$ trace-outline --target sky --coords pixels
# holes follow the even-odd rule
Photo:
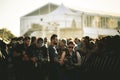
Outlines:
[[[36,9],[41,7],[50,2],[56,4],[61,5],[59,4],[63,4],[68,7],[71,8],[78,10],[89,10],[110,12],[120,14],[120,0],[0,0],[0,29],[2,28],[6,28],[12,32],[15,36],[20,36],[20,17],[21,17],[31,12]]]

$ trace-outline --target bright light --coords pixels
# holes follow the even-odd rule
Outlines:
[[[26,15],[24,14],[30,13],[30,12],[35,10],[48,3],[49,2],[57,4],[61,5],[59,4],[63,3],[66,7],[69,7],[74,9],[83,10],[87,10],[88,12],[88,9],[91,10],[103,11],[108,12],[120,13],[120,0],[0,0],[0,28],[4,27],[5,29],[5,27],[9,29],[14,35],[19,36],[20,34],[20,17]]]

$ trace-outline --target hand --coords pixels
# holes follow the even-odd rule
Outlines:
[[[28,55],[25,54],[23,57],[23,61],[28,61],[29,59]]]
[[[66,58],[65,57],[64,62],[68,62],[68,59]]]
[[[60,65],[63,65],[64,63],[64,61],[60,60],[59,61]]]
[[[35,63],[36,62],[36,58],[34,56],[33,58],[32,56],[31,61]]]
[[[56,63],[60,62],[59,61],[59,60],[56,56],[54,59],[55,64]]]

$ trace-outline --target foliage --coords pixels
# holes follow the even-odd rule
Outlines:
[[[11,31],[7,30],[6,28],[2,28],[1,30],[0,28],[0,38],[2,38],[4,40],[8,41],[12,38],[16,36],[12,34]]]

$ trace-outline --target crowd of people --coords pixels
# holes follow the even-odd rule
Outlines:
[[[113,36],[107,36],[100,39],[93,39],[88,36],[86,36],[80,39],[79,38],[71,39],[73,38],[65,39],[58,39],[57,35],[55,34],[53,34],[52,36],[51,34],[50,43],[46,37],[44,38],[41,37],[37,38],[35,36],[29,37],[28,36],[22,37],[18,37],[12,38],[9,44],[4,43],[4,41],[0,40],[0,66],[1,70],[0,71],[0,76],[1,74],[0,80],[80,80],[81,77],[80,74],[83,63],[82,60],[82,56],[86,56],[85,61],[86,63],[90,62],[92,56],[95,55],[103,55],[110,54],[119,55],[120,49],[120,47],[118,47],[120,44],[120,37],[119,35]]]

